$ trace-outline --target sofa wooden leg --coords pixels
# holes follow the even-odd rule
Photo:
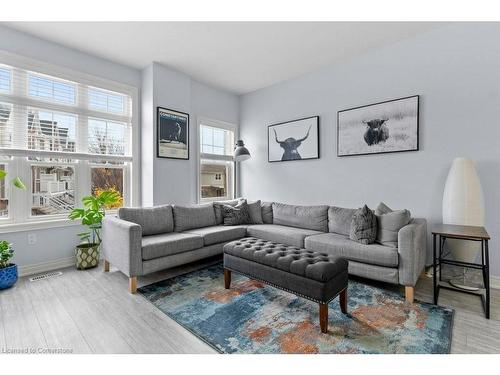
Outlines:
[[[323,333],[327,333],[328,331],[328,304],[324,303],[319,303],[320,326],[322,334]]]
[[[347,288],[341,292],[339,297],[340,307],[343,314],[347,314]]]
[[[131,294],[135,294],[137,290],[137,277],[130,277],[129,280],[129,291]]]
[[[224,269],[224,285],[225,289],[230,289],[231,279],[231,271],[227,269]]]
[[[104,260],[103,265],[103,271],[105,272],[109,272],[110,267],[110,263],[106,260]]]
[[[409,286],[405,286],[405,297],[407,302],[412,303],[413,303],[414,299],[414,287]]]

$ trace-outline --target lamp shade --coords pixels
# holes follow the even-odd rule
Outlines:
[[[244,146],[244,142],[241,140],[236,141],[236,146],[234,152],[234,160],[237,161],[243,161],[249,159],[251,156],[249,150]]]
[[[448,224],[474,226],[484,226],[485,218],[485,212],[483,192],[481,184],[473,161],[466,158],[460,157],[454,159],[447,178],[443,195],[442,209],[443,223]],[[480,248],[477,243],[468,241],[458,241],[450,239],[446,241],[450,248],[455,259],[467,262],[473,262]]]

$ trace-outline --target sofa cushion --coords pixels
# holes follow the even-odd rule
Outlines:
[[[261,202],[261,208],[262,220],[264,224],[273,224],[273,219],[272,202]]]
[[[262,201],[258,200],[254,202],[247,202],[250,216],[250,220],[252,224],[263,224],[262,214],[261,207],[261,202]]]
[[[245,224],[240,226],[217,226],[207,227],[196,229],[191,230],[182,233],[188,233],[200,235],[203,239],[204,245],[206,246],[219,243],[226,242],[238,239],[245,237],[246,233],[246,228]]]
[[[398,251],[394,248],[377,244],[366,245],[351,240],[346,236],[331,233],[308,236],[305,240],[305,249],[322,253],[334,256],[342,256],[349,260],[388,267],[397,267],[399,263],[398,260]]]
[[[213,202],[214,211],[217,225],[223,224],[223,215],[222,206],[224,205],[235,206],[239,203],[240,199],[236,199],[232,200],[229,200]]]
[[[328,206],[324,205],[320,206],[303,206],[291,205],[280,203],[273,203],[272,207],[273,213],[273,224],[285,225],[299,228],[327,232],[328,230]]]
[[[376,238],[377,232],[377,220],[375,214],[369,209],[367,205],[365,205],[356,211],[352,217],[350,232],[349,237],[351,240],[359,242],[363,244],[370,244],[374,242]]]
[[[162,206],[148,207],[123,207],[118,210],[118,218],[141,225],[143,236],[165,233],[173,232],[174,228],[173,214],[171,205],[160,205]]]
[[[142,237],[142,256],[143,260],[149,260],[197,249],[203,247],[203,239],[200,235],[187,233],[177,233],[173,233],[161,234]]]
[[[304,239],[308,236],[322,233],[320,232],[307,229],[295,228],[280,225],[270,224],[264,224],[260,225],[251,225],[247,227],[247,235],[250,236],[266,240],[302,248],[304,247]]]
[[[344,208],[332,206],[328,208],[328,222],[329,232],[340,234],[344,235],[349,236],[352,218],[357,209]]]
[[[181,232],[186,230],[216,225],[216,220],[213,206],[212,203],[208,204],[189,206],[183,206],[173,205],[174,223],[175,224],[174,228],[176,232]]]
[[[377,220],[377,231],[376,242],[388,246],[398,248],[398,234],[400,229],[410,223],[411,219],[410,211],[405,209],[396,211],[394,211],[385,204],[381,202],[375,211],[375,213]]]

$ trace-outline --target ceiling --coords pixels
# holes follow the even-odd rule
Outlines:
[[[135,68],[141,69],[155,61],[187,74],[197,80],[237,94],[246,93],[311,72],[317,69],[355,57],[368,51],[388,45],[444,25],[444,23],[406,22],[79,22],[7,22],[7,26],[47,40]]]

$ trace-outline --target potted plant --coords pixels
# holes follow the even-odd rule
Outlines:
[[[16,283],[18,278],[18,274],[17,265],[9,262],[14,255],[14,251],[11,244],[7,241],[3,240],[0,240],[0,290],[8,288],[12,286]],[[17,188],[25,190],[27,188],[18,176],[12,180],[12,184]],[[0,180],[5,179],[7,172],[3,170],[0,170]]]
[[[89,231],[77,234],[83,242],[75,247],[76,264],[77,269],[86,269],[96,267],[99,261],[101,237],[100,235],[102,219],[105,217],[105,208],[115,207],[117,203],[121,201],[121,195],[115,190],[111,189],[100,192],[94,196],[87,196],[82,199],[83,204],[83,208],[74,208],[68,217],[72,220],[81,220],[81,223],[89,228]]]

